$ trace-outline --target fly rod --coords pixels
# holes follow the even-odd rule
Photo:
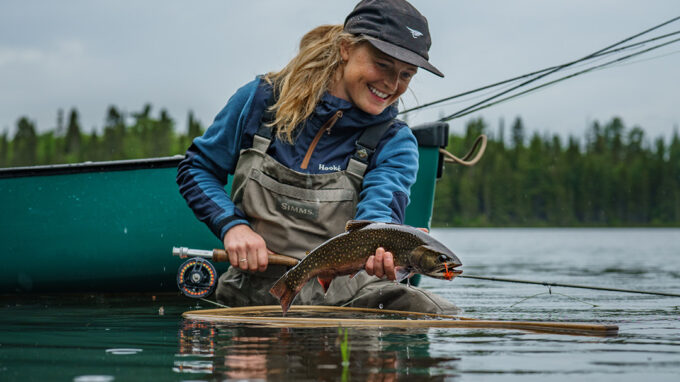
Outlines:
[[[228,256],[225,250],[221,249],[206,250],[192,249],[185,247],[173,247],[173,255],[182,258],[193,257],[180,268],[180,274],[177,278],[185,278],[184,284],[195,284],[194,287],[207,292],[208,288],[204,284],[203,279],[210,279],[210,275],[215,273],[214,268],[207,262],[199,262],[196,260],[207,259],[217,262],[229,262]],[[496,277],[491,277],[472,275],[459,275],[456,277],[493,281],[541,285],[549,287],[563,287],[628,293],[632,293],[653,295],[675,297],[680,297],[680,294],[662,292],[612,288],[573,284],[513,279]],[[272,253],[268,254],[269,264],[292,266],[297,265],[298,260],[288,256]],[[191,278],[184,276],[184,272],[188,269],[187,264],[193,266],[193,269],[207,268],[201,274],[202,278],[193,273]],[[192,297],[203,297],[189,294],[181,285],[181,290]]]
[[[627,289],[611,288],[592,286],[573,284],[546,282],[535,281],[514,279],[494,277],[490,277],[471,275],[459,275],[456,277],[463,278],[478,279],[483,280],[505,282],[530,284],[547,286],[548,287],[560,287],[575,288],[597,290],[617,292],[632,293],[665,296],[676,297],[680,297],[680,294],[662,292],[635,290]]]

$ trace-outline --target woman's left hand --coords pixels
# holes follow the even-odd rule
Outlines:
[[[386,251],[380,246],[376,251],[375,255],[371,255],[368,259],[365,265],[365,270],[367,274],[381,278],[386,277],[391,280],[396,280],[396,276],[393,253]]]
[[[397,280],[395,265],[394,264],[394,257],[392,253],[386,251],[380,246],[376,251],[375,255],[371,255],[368,259],[365,265],[365,270],[367,274],[376,276],[381,278],[386,277],[390,280]],[[427,228],[416,228],[426,233],[430,233]]]

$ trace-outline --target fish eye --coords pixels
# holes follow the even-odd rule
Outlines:
[[[450,257],[444,254],[441,254],[438,259],[442,262],[446,262],[450,260]]]

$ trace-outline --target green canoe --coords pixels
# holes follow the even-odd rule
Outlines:
[[[178,267],[184,260],[172,256],[172,247],[179,246],[201,249],[221,248],[222,244],[193,214],[179,193],[175,182],[176,168],[183,156],[161,158],[0,169],[0,237],[3,250],[0,271],[0,293],[109,292],[157,292],[177,290],[176,277]],[[434,198],[435,180],[441,173],[442,158],[439,149],[447,144],[448,124],[436,123],[413,128],[419,142],[420,166],[417,182],[412,189],[411,202],[406,213],[406,224],[421,227],[429,227]],[[226,269],[226,264],[215,264],[219,272]]]

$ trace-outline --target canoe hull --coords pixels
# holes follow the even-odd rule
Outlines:
[[[137,162],[128,161],[129,166],[121,169],[83,165],[68,172],[55,166],[56,174],[47,171],[41,174],[0,179],[0,191],[3,220],[0,224],[0,234],[5,245],[2,270],[0,274],[0,291],[6,293],[18,292],[143,291],[160,291],[177,289],[174,279],[181,260],[170,255],[173,244],[204,248],[220,247],[220,242],[193,215],[178,192],[175,182],[176,168],[179,158],[164,158]]]
[[[175,180],[177,166],[182,156],[168,158],[5,169],[0,170],[0,238],[4,248],[0,270],[0,293],[109,292],[160,292],[177,290],[176,271],[183,261],[171,255],[172,246],[179,246],[203,249],[221,248],[222,244],[205,225],[197,220],[179,193]],[[407,210],[406,224],[421,227],[429,227],[434,196],[434,185],[440,158],[437,145],[425,142],[420,148],[420,170],[417,182],[412,189],[412,202]],[[216,264],[219,272],[226,270],[226,264]]]

